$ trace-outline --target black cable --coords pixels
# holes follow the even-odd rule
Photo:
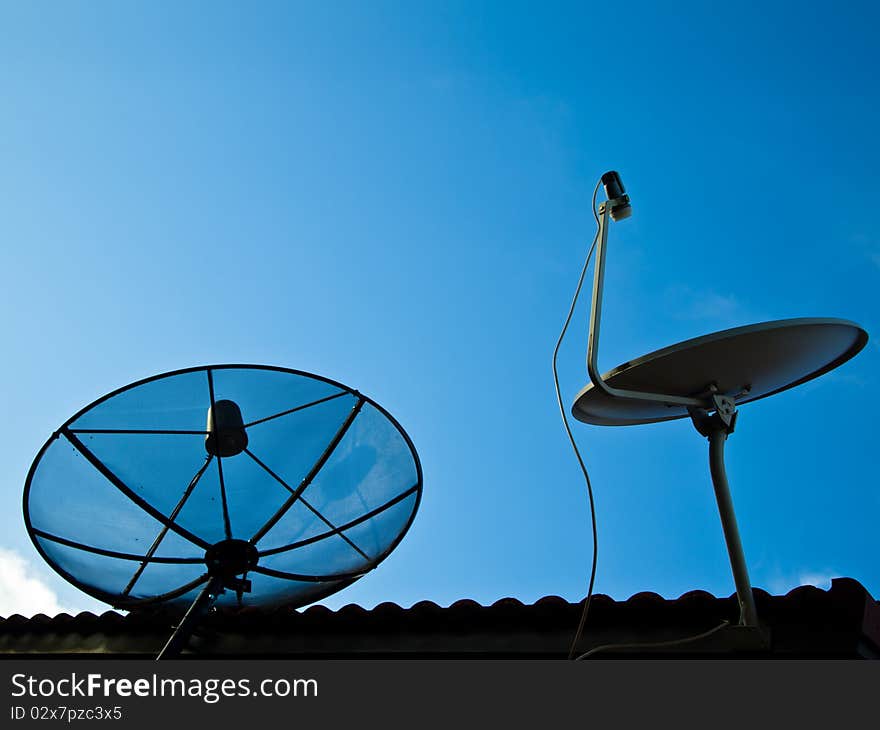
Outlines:
[[[570,428],[561,395],[557,367],[558,353],[574,312],[587,270],[598,240],[599,230],[599,219],[596,210],[596,199],[601,182],[601,178],[597,183],[592,196],[592,210],[597,226],[597,231],[586,257],[568,314],[554,350],[552,362],[555,389],[560,412],[567,435],[586,482],[589,500],[592,529],[593,551],[591,570],[587,595],[584,603],[584,607],[578,627],[570,649],[568,658],[572,659],[583,631],[592,597],[597,565],[597,555],[598,547],[595,506],[591,480]]]
[[[622,649],[658,648],[676,646],[696,641],[707,637],[721,630],[730,625],[729,621],[726,620],[717,626],[709,630],[699,634],[680,639],[657,642],[633,643],[610,644],[602,645],[593,648],[577,657],[574,661],[579,661],[603,651]]]
[[[597,243],[599,234],[599,220],[596,208],[596,199],[601,182],[601,178],[595,187],[592,199],[592,210],[597,226],[597,231],[586,257],[576,288],[569,311],[554,350],[552,362],[555,388],[559,409],[567,435],[584,477],[589,497],[593,544],[593,555],[588,590],[579,624],[567,658],[572,659],[583,632],[592,598],[596,572],[598,547],[594,496],[590,477],[570,428],[561,395],[557,367],[558,353],[574,312],[588,267]],[[676,646],[696,641],[712,635],[731,624],[726,620],[717,626],[699,634],[679,639],[649,643],[629,643],[600,645],[576,657],[574,661],[579,661],[604,651],[623,649],[658,648]]]

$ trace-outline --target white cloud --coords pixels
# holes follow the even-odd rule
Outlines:
[[[44,583],[42,579],[35,574],[31,566],[22,556],[11,550],[0,548],[0,616],[8,617],[14,614],[19,614],[28,617],[41,613],[53,616],[66,611],[60,604],[54,591]]]
[[[768,585],[770,592],[779,595],[784,595],[796,587],[811,585],[826,590],[830,589],[832,578],[840,577],[840,573],[832,571],[803,571],[793,576],[778,576],[769,580]]]
[[[851,373],[841,373],[834,371],[828,374],[829,380],[832,380],[843,385],[853,386],[863,388],[870,386],[872,383],[865,377]]]
[[[851,238],[851,242],[858,248],[862,250],[860,251],[876,266],[880,269],[880,249],[878,245],[876,236],[869,235],[866,233],[862,232],[854,234]]]
[[[698,290],[686,285],[672,285],[665,290],[666,311],[679,319],[692,320],[710,320],[725,324],[742,318],[743,308],[739,301],[735,296],[706,289]]]
[[[799,579],[801,585],[811,585],[825,589],[830,589],[832,579],[839,576],[837,573],[827,572],[809,572],[800,574]]]

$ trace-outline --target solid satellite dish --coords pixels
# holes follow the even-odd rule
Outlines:
[[[608,426],[647,424],[690,416],[698,432],[708,438],[710,470],[741,611],[736,642],[751,649],[767,641],[759,623],[735,516],[724,464],[724,444],[735,428],[739,405],[772,395],[820,376],[854,357],[867,344],[868,334],[859,326],[846,320],[814,318],[782,320],[731,329],[682,342],[621,365],[603,375],[599,373],[597,362],[607,238],[610,220],[618,221],[631,216],[631,204],[616,171],[601,176],[608,199],[599,206],[597,241],[587,359],[590,383],[578,393],[572,407],[572,416],[585,423]]]
[[[338,591],[377,566],[399,543],[416,514],[422,490],[422,471],[414,446],[399,424],[374,401],[339,383],[300,371],[264,366],[222,365],[186,369],[149,378],[112,392],[72,416],[44,445],[28,473],[24,494],[24,514],[29,535],[42,556],[61,576],[88,594],[126,610],[153,604],[189,605],[193,619],[212,604],[299,607]]]
[[[684,397],[705,394],[712,385],[718,393],[732,395],[739,405],[772,395],[824,374],[855,356],[867,342],[867,333],[855,323],[837,319],[804,318],[775,321],[735,328],[688,340],[625,363],[602,375],[603,382],[615,388],[639,391],[652,390]],[[689,417],[687,406],[656,401],[642,401],[611,396],[591,383],[577,395],[572,411],[577,420],[596,425],[636,425]]]

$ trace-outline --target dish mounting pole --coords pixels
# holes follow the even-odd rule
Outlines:
[[[160,661],[179,656],[185,647],[199,622],[211,608],[218,597],[224,592],[223,580],[219,575],[210,579],[195,599],[155,660]]]
[[[242,594],[251,590],[251,584],[247,577],[247,572],[258,564],[258,552],[254,545],[246,541],[237,539],[227,539],[214,544],[206,551],[205,558],[209,579],[207,583],[194,600],[171,636],[157,657],[157,661],[179,656],[185,647],[200,621],[226,589],[234,590],[237,594],[240,602]]]

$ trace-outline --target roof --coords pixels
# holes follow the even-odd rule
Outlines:
[[[196,657],[399,658],[565,658],[584,605],[550,595],[529,606],[509,597],[484,607],[473,600],[460,600],[445,608],[425,600],[408,608],[385,602],[369,610],[350,604],[336,611],[318,605],[299,611],[284,607],[271,610],[247,608],[207,614],[191,641],[188,655]],[[804,585],[780,597],[755,589],[759,617],[769,631],[770,645],[745,650],[749,656],[863,658],[880,658],[880,606],[858,581],[840,577],[826,590]],[[159,609],[122,614],[111,610],[102,614],[12,616],[0,620],[0,653],[46,657],[102,656],[141,658],[156,656],[181,615]],[[639,593],[622,602],[601,594],[593,597],[580,651],[603,645],[669,641],[702,633],[725,620],[735,624],[739,613],[736,597],[717,597],[703,591],[692,591],[672,600],[653,593]],[[631,656],[727,656],[725,647],[714,641],[678,644],[658,652],[639,648],[626,653]],[[595,656],[622,656],[619,650],[607,650]]]

